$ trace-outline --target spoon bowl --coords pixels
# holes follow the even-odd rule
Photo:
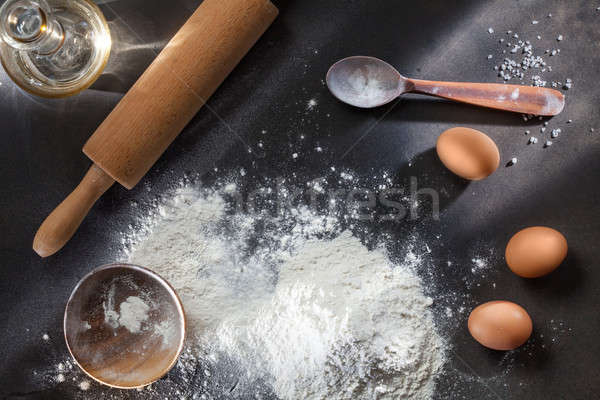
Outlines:
[[[405,80],[393,66],[377,58],[364,56],[352,56],[336,62],[329,70],[326,77],[326,82],[329,89],[334,96],[345,103],[362,108],[373,108],[389,103],[405,91]]]
[[[556,90],[547,88],[497,83],[446,82],[419,80],[404,77],[391,65],[375,57],[361,56],[353,56],[341,60],[335,63],[329,70],[326,77],[326,82],[329,89],[334,96],[345,103],[362,108],[371,108],[385,105],[404,93],[410,92],[429,95],[464,103],[514,112],[544,116],[551,116],[559,114],[563,110],[565,102],[563,94]]]
[[[93,379],[103,384],[116,388],[129,389],[143,387],[159,379],[172,368],[183,348],[186,324],[182,304],[174,290],[166,281],[152,271],[139,266],[124,264],[113,264],[99,267],[84,277],[76,286],[67,303],[64,318],[64,332],[67,346],[72,356],[81,369]]]

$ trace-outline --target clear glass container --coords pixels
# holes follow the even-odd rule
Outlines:
[[[7,0],[0,9],[0,58],[7,73],[16,84],[26,91],[40,96],[54,98],[76,94],[90,86],[101,74],[108,60],[111,47],[110,31],[101,10],[89,0]]]

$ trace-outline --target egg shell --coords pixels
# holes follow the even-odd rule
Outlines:
[[[508,267],[516,274],[525,278],[534,278],[544,276],[555,270],[563,261],[567,254],[568,247],[566,239],[560,232],[548,227],[538,226],[523,229],[515,234],[509,241],[506,247],[505,253],[505,257]]]
[[[508,301],[491,301],[480,305],[473,310],[470,315],[468,321],[468,329],[473,338],[482,345],[491,349],[498,350],[513,350],[525,343],[531,335],[533,327],[531,319],[526,310],[519,305]]]
[[[436,144],[437,153],[441,161],[450,171],[463,178],[469,180],[480,180],[485,178],[491,174],[498,168],[500,161],[500,156],[498,148],[494,141],[489,137],[483,133],[477,130],[463,127],[456,127],[445,131],[439,137]]]

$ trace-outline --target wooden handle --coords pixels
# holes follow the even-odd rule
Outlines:
[[[34,238],[33,247],[34,251],[42,257],[50,256],[62,248],[73,235],[91,208],[101,195],[112,186],[115,181],[101,169],[94,164],[85,175],[81,182],[69,196],[47,217],[38,230]]]
[[[551,116],[559,114],[563,109],[565,102],[563,94],[556,90],[547,88],[519,85],[476,83],[442,82],[408,79],[409,91],[419,93],[431,95],[460,102],[497,109],[543,116]]]
[[[204,0],[199,7],[119,103],[84,146],[83,151],[95,163],[122,185],[129,189],[136,185],[174,139],[178,135],[270,25],[278,14],[277,8],[268,0]]]

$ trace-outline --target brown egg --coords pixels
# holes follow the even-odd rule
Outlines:
[[[468,329],[473,338],[478,342],[484,346],[496,350],[512,350],[520,346],[526,342],[530,336],[532,331],[532,322],[530,317],[524,308],[514,303],[507,301],[491,301],[480,305],[473,310],[470,315],[468,321]]]
[[[543,276],[550,273],[558,267],[566,257],[568,248],[566,239],[561,233],[551,228],[538,226],[539,227],[530,227],[517,232],[510,240],[507,245],[505,253],[506,262],[511,270],[516,274],[522,277],[529,278],[534,278]]]
[[[480,180],[485,178],[491,174],[499,167],[500,157],[499,151],[494,141],[482,132],[473,129],[461,127],[457,127],[445,131],[439,136],[436,146],[437,154],[444,165],[451,171],[462,178],[470,180]]]

